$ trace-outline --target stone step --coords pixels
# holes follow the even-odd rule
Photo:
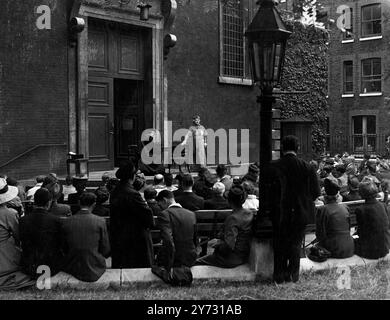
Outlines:
[[[162,280],[152,273],[150,268],[141,268],[137,269],[107,269],[106,271],[98,281],[91,283],[83,282],[66,273],[62,272],[51,278],[51,289],[67,289],[90,290],[104,290],[110,287],[115,288],[137,286],[163,285],[165,283]],[[191,269],[193,274],[194,284],[207,280],[216,280],[229,282],[246,281],[254,281],[256,277],[255,273],[251,271],[249,265],[242,265],[235,268],[229,269],[225,269],[209,266],[195,266]]]

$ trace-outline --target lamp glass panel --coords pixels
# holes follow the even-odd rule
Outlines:
[[[264,76],[264,80],[265,82],[272,81],[273,79],[273,74],[274,58],[274,54],[273,56],[274,50],[274,46],[271,44],[265,44],[263,48],[263,56]]]
[[[253,58],[252,56],[254,67],[254,71],[255,81],[259,81],[261,78],[261,68],[262,68],[260,64],[261,64],[262,59],[260,59],[260,47],[258,43],[253,43],[253,54],[252,52]]]
[[[277,43],[275,47],[275,56],[274,73],[274,81],[276,81],[276,83],[279,79],[279,75],[281,67],[281,61],[282,45],[281,43]]]

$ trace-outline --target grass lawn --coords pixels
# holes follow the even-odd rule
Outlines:
[[[390,275],[390,264],[386,262],[381,262],[376,265],[372,265],[365,267],[354,267],[350,269],[351,281],[351,289],[338,289],[337,281],[340,276],[336,269],[315,273],[307,273],[301,276],[300,281],[295,284],[290,283],[279,285],[269,282],[256,282],[226,283],[214,281],[209,281],[195,284],[190,288],[174,288],[164,285],[154,285],[150,287],[111,289],[103,291],[53,290],[41,291],[34,289],[16,292],[8,292],[0,291],[0,300],[16,299],[27,300],[35,299],[42,300],[124,300],[195,300],[199,299],[210,300],[228,300],[233,299],[237,300],[280,299],[321,299],[390,299],[390,283],[387,279]]]

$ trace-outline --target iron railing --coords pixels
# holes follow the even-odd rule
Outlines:
[[[349,135],[333,135],[331,134],[327,136],[326,148],[325,152],[333,154],[342,154],[347,151],[350,154],[361,154],[368,153],[386,157],[389,158],[390,154],[389,151],[390,145],[387,141],[390,135],[378,134],[371,134]]]

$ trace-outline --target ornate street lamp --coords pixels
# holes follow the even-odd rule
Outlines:
[[[272,95],[273,88],[279,83],[283,67],[287,40],[291,34],[286,28],[276,8],[274,0],[261,0],[257,2],[260,6],[255,16],[245,32],[248,42],[249,52],[252,69],[252,75],[254,83],[260,87],[261,93],[257,100],[261,104],[260,113],[260,204],[265,205],[266,201],[265,197],[266,187],[262,185],[262,181],[261,177],[262,173],[272,159],[272,105],[275,99]]]

